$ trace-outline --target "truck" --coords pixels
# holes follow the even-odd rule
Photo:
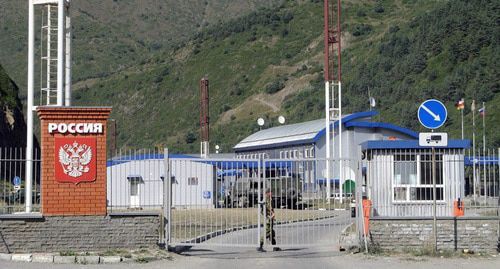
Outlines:
[[[266,178],[264,184],[264,179],[256,178],[239,178],[236,182],[231,182],[228,195],[227,194],[226,199],[230,199],[230,203],[233,208],[240,207],[240,208],[253,207],[257,205],[259,201],[259,191],[261,200],[263,201],[266,190],[271,190],[273,207],[276,208],[297,208],[298,203],[302,201],[303,180],[299,178],[295,178],[287,176],[281,176],[279,177]]]

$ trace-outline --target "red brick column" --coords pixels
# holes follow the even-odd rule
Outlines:
[[[41,122],[41,148],[42,152],[41,167],[41,212],[45,216],[107,215],[106,198],[106,123],[111,111],[110,107],[38,107],[37,111]],[[56,125],[71,126],[68,130],[64,128],[54,129]],[[103,128],[89,128],[89,126],[100,126]],[[84,145],[81,141],[86,141]],[[74,127],[78,124],[78,128]]]

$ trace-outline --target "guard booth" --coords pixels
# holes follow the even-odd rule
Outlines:
[[[362,188],[363,196],[372,201],[372,217],[419,217],[432,216],[433,206],[432,148],[419,146],[419,140],[397,140],[395,141],[367,141],[361,144],[363,156],[363,184]],[[470,140],[448,140],[448,146],[436,148],[436,184],[437,216],[454,216],[454,202],[464,198],[464,151],[470,147]]]

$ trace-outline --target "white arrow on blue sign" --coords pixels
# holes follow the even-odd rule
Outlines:
[[[13,184],[16,186],[20,186],[21,184],[21,178],[17,176],[16,175],[13,179]]]
[[[425,127],[429,129],[436,129],[442,126],[446,122],[447,116],[447,110],[443,103],[438,100],[432,99],[427,100],[421,104],[418,110],[418,118],[421,124]]]

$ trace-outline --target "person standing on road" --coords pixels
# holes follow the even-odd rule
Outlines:
[[[275,214],[274,209],[272,205],[272,194],[270,190],[266,190],[265,196],[264,213],[266,217],[266,224],[265,228],[266,238],[267,239],[271,241],[271,245],[275,246],[276,244],[276,234],[274,228]],[[258,249],[259,251],[263,251],[264,239],[265,238],[261,237],[260,242],[260,246]],[[277,251],[282,250],[278,247],[273,247],[273,251]]]

